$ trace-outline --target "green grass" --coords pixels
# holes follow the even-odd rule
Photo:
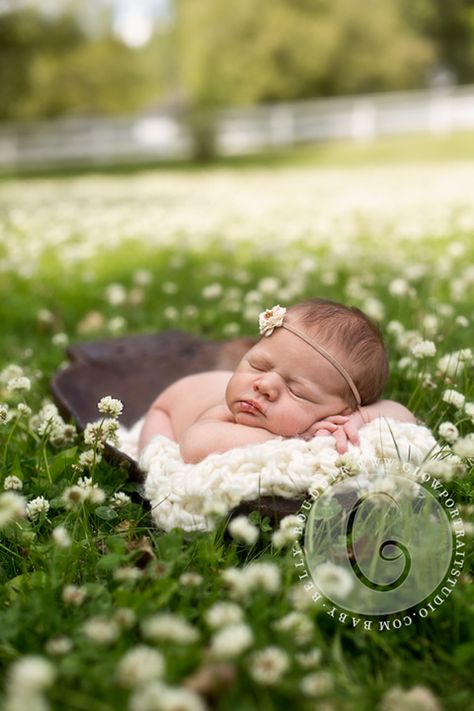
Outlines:
[[[20,274],[7,265],[10,252],[25,235],[12,236],[8,208],[20,210],[20,202],[5,209],[4,269],[0,279],[1,369],[15,362],[33,382],[31,391],[14,395],[0,384],[0,403],[7,401],[14,417],[0,427],[1,482],[13,474],[22,480],[24,498],[46,497],[51,507],[35,520],[21,518],[4,527],[0,539],[0,664],[6,709],[28,708],[46,698],[51,709],[61,711],[139,711],[166,708],[162,689],[159,702],[147,703],[120,681],[119,662],[131,648],[145,643],[164,656],[166,685],[179,688],[211,661],[208,650],[215,634],[205,619],[213,603],[233,600],[221,572],[232,566],[240,568],[257,561],[272,562],[281,575],[281,584],[273,593],[261,586],[238,603],[254,638],[251,645],[225,662],[226,680],[180,708],[199,708],[199,700],[216,710],[326,709],[372,711],[393,687],[426,686],[446,710],[463,711],[472,703],[472,665],[474,661],[473,560],[472,533],[466,536],[466,562],[461,580],[447,601],[429,617],[395,631],[357,630],[334,620],[313,603],[301,611],[311,632],[299,640],[295,634],[276,630],[275,623],[296,609],[290,593],[299,582],[292,551],[272,546],[272,525],[255,514],[251,518],[261,531],[257,543],[250,547],[231,539],[223,518],[212,533],[188,533],[175,529],[165,534],[155,528],[125,470],[102,461],[89,472],[106,497],[68,510],[61,499],[66,488],[78,482],[78,456],[88,448],[79,437],[55,446],[16,405],[24,399],[35,415],[50,396],[48,382],[64,360],[64,346],[53,341],[61,333],[71,341],[111,337],[116,316],[125,319],[121,333],[153,332],[176,327],[212,339],[227,338],[230,321],[238,334],[255,336],[257,326],[246,294],[266,288],[261,280],[270,276],[279,280],[274,290],[257,300],[256,310],[278,301],[288,303],[319,294],[368,309],[374,299],[383,312],[381,322],[389,344],[392,375],[385,395],[409,405],[435,432],[442,421],[452,420],[463,437],[473,432],[473,419],[441,400],[447,386],[462,392],[470,403],[474,400],[472,362],[451,382],[437,370],[438,357],[472,345],[473,296],[471,267],[474,255],[472,233],[448,232],[433,242],[429,233],[417,244],[402,240],[394,253],[374,244],[362,230],[349,257],[334,244],[309,243],[303,234],[290,245],[280,243],[277,227],[266,251],[259,242],[234,245],[222,234],[210,236],[196,247],[182,248],[179,235],[175,246],[156,247],[125,234],[113,249],[102,248],[92,256],[69,264],[62,245],[53,247],[54,224],[42,219],[40,233],[28,232],[25,238],[37,240],[43,252],[31,273]],[[302,150],[272,162],[232,161],[218,163],[250,169],[254,166],[321,165],[354,165],[403,160],[437,160],[474,155],[474,139],[447,139],[399,139],[365,148],[338,145]],[[178,614],[200,633],[196,642],[150,640],[143,629],[151,615],[164,612]],[[12,664],[32,653],[50,661],[56,677],[50,685],[28,692],[11,677]],[[288,670],[270,687],[253,677],[253,652],[275,644],[289,660]],[[465,471],[445,483],[466,521],[473,515],[474,471],[468,462]],[[410,355],[410,331],[436,343],[437,356],[416,362]],[[303,696],[301,681],[312,672],[329,674],[331,683],[319,696]],[[85,622],[104,616],[113,634],[109,642],[92,641],[84,631]],[[85,589],[85,599],[78,605],[64,602],[64,587],[73,584]],[[104,294],[113,282],[124,287],[125,301],[113,305]],[[54,542],[51,532],[61,524],[71,536],[71,546],[62,548]],[[319,665],[305,670],[298,659],[316,648],[322,650]],[[119,490],[133,497],[124,508],[114,509],[110,498]],[[116,571],[129,567],[139,571],[137,579],[119,579]],[[396,296],[392,283],[401,276],[406,280],[407,291]],[[222,292],[206,299],[205,286],[218,283]],[[151,283],[140,285],[138,271],[145,269],[151,274]],[[92,311],[102,318],[95,331],[89,327]],[[198,574],[194,585],[180,578],[186,571]],[[462,245],[463,251],[447,256],[454,241]],[[36,182],[23,182],[24,198]],[[304,272],[301,263],[310,257],[314,264]],[[411,264],[420,267],[419,273],[402,271]],[[389,323],[402,323],[402,337]],[[67,638],[61,654],[58,639]],[[426,316],[437,316],[430,328]]]

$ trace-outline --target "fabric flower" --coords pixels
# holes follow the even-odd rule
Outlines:
[[[260,333],[266,336],[270,336],[273,332],[274,328],[279,327],[283,324],[283,320],[286,313],[286,308],[279,305],[274,305],[271,309],[267,309],[259,314],[259,329]]]

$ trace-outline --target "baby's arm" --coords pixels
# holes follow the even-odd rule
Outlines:
[[[250,444],[256,444],[277,437],[263,428],[242,425],[235,422],[231,413],[225,405],[218,405],[210,408],[203,413],[196,422],[187,428],[179,439],[180,453],[185,463],[197,463],[210,454],[216,452],[224,452],[230,449]]]
[[[169,414],[158,406],[153,405],[149,410],[145,418],[145,420],[139,436],[139,451],[140,453],[155,435],[160,434],[165,436],[174,441],[176,441],[176,439]]]

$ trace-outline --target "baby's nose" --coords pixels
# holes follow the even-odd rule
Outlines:
[[[279,376],[275,373],[267,373],[256,380],[253,386],[254,390],[259,392],[263,395],[272,400],[276,399],[279,389]]]

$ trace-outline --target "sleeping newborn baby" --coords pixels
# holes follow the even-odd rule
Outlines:
[[[139,440],[140,453],[155,435],[160,434],[178,442],[183,460],[189,463],[197,463],[213,452],[222,452],[249,444],[255,444],[277,437],[310,439],[314,436],[333,436],[339,453],[346,451],[348,442],[357,445],[359,428],[378,417],[388,417],[407,422],[415,422],[414,416],[400,403],[379,399],[388,377],[388,358],[380,331],[360,309],[323,299],[311,299],[287,309],[276,306],[261,313],[259,318],[261,338],[244,356],[235,371],[210,371],[184,377],[166,388],[152,404],[146,416]]]

